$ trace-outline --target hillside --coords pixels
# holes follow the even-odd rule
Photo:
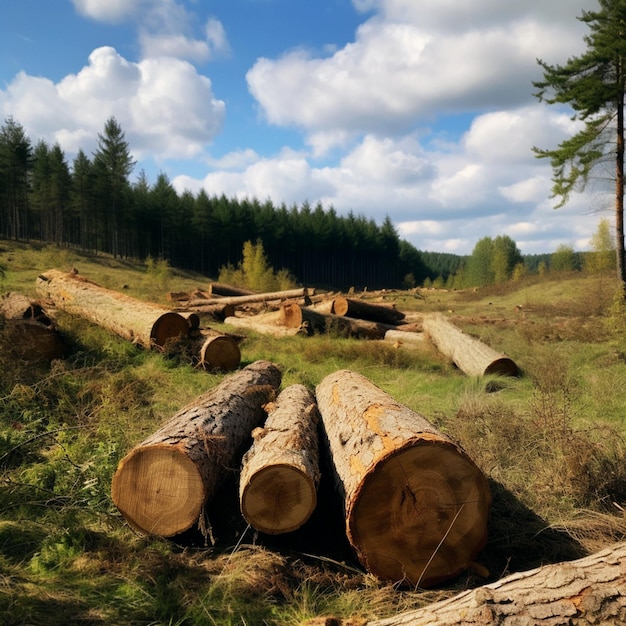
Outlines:
[[[284,387],[297,382],[313,390],[329,373],[346,368],[364,375],[399,402],[426,417],[439,430],[459,442],[489,480],[493,498],[488,540],[473,569],[443,586],[427,590],[405,588],[379,581],[362,569],[346,541],[341,513],[326,471],[321,474],[319,505],[308,523],[293,533],[271,536],[250,529],[239,513],[234,474],[223,484],[207,511],[210,532],[191,531],[171,540],[135,534],[110,500],[112,474],[126,453],[197,396],[217,386],[227,375],[201,372],[176,356],[139,348],[83,320],[58,312],[56,321],[70,348],[67,358],[39,367],[12,359],[4,334],[0,334],[1,395],[0,416],[0,613],[7,624],[239,624],[298,625],[325,614],[356,624],[393,615],[538,565],[574,559],[622,541],[626,535],[626,348],[624,311],[614,305],[612,276],[572,274],[530,278],[488,289],[463,291],[417,290],[353,294],[372,301],[390,303],[410,315],[441,311],[462,330],[514,358],[523,373],[519,378],[467,377],[427,342],[414,349],[329,334],[275,338],[249,330],[241,344],[242,366],[263,359],[282,366]],[[148,266],[102,255],[90,256],[51,247],[37,247],[0,241],[0,263],[7,268],[1,289],[36,297],[35,280],[48,269],[74,270],[104,287],[167,306],[167,292],[192,290],[207,284],[212,277],[178,271],[156,262]],[[211,327],[240,333],[232,327],[211,321]]]

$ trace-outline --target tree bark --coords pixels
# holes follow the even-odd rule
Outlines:
[[[57,307],[71,314],[80,316],[128,340],[148,348],[162,348],[168,340],[188,335],[189,326],[187,320],[179,314],[154,304],[138,300],[121,293],[106,289],[80,276],[51,269],[37,278],[37,291],[42,297],[52,300]]]
[[[466,374],[472,376],[479,376],[491,374],[510,376],[517,376],[519,371],[515,362],[504,354],[499,353],[480,341],[464,333],[440,314],[424,316],[423,325],[424,330],[441,353],[452,360],[457,367]]]
[[[209,284],[208,290],[208,294],[215,296],[238,296],[255,294],[256,292],[252,290],[217,282],[213,282]]]
[[[307,388],[298,383],[284,389],[273,404],[268,406],[268,417],[263,428],[257,428],[252,432],[254,443],[243,458],[239,495],[242,514],[252,527],[267,534],[279,534],[294,531],[307,521],[315,508],[317,501],[317,487],[319,483],[318,431],[319,415],[314,396]]]
[[[192,361],[195,366],[210,371],[218,371],[227,372],[235,370],[240,364],[241,358],[241,354],[237,340],[232,336],[209,329],[199,329],[199,336],[190,339],[190,345],[192,356]]]
[[[400,404],[363,376],[348,370],[341,370],[324,378],[318,386],[316,392],[324,432],[331,454],[337,486],[343,501],[347,536],[363,566],[378,578],[413,587],[428,587],[455,577],[472,563],[486,541],[487,521],[491,498],[487,480],[458,444],[440,432],[422,416]]]
[[[3,339],[3,348],[14,357],[31,363],[40,362],[49,362],[55,359],[63,358],[65,351],[65,343],[41,304],[21,294],[11,292],[0,298],[0,315],[4,320],[2,333]]]
[[[282,311],[272,311],[268,313],[251,316],[233,316],[225,318],[224,323],[231,326],[252,330],[259,333],[276,337],[291,336],[301,333],[300,328],[290,328],[282,325]]]
[[[390,327],[385,324],[330,314],[325,314],[310,308],[291,303],[282,307],[282,317],[280,323],[289,328],[298,329],[306,329],[309,334],[336,332],[349,337],[373,339],[383,339],[385,333]]]
[[[296,289],[273,292],[259,293],[237,296],[229,296],[216,298],[212,303],[221,304],[231,304],[235,306],[251,303],[285,300],[291,298],[306,297],[310,291],[305,288],[298,288]],[[203,306],[212,301],[200,300],[192,300],[188,303],[188,307]]]
[[[385,341],[393,344],[399,347],[405,346],[406,347],[413,347],[419,345],[423,345],[425,340],[425,334],[422,332],[410,332],[399,330],[389,330],[385,332],[384,339]]]
[[[389,324],[396,324],[400,322],[405,318],[405,314],[392,306],[377,304],[356,299],[345,298],[341,296],[334,299],[332,305],[331,313],[337,315]]]
[[[626,543],[621,543],[597,553],[575,561],[544,566],[527,572],[517,573],[476,589],[465,591],[451,598],[431,604],[425,607],[389,618],[365,622],[364,626],[559,626],[584,626],[590,624],[626,624]],[[334,623],[340,626],[342,622],[338,620]]]
[[[277,366],[267,361],[257,361],[226,378],[214,389],[202,395],[177,413],[160,429],[137,446],[121,460],[112,480],[112,499],[129,524],[142,533],[169,537],[189,529],[198,521],[221,479],[239,465],[241,449],[248,445],[251,431],[265,420],[264,404],[274,399],[281,382],[281,373]]]
[[[187,305],[175,309],[182,314],[192,308],[195,314],[207,314],[217,321],[224,321],[228,317],[235,315],[235,306],[232,304],[223,304],[218,301],[213,300],[211,301],[207,300],[204,304]]]

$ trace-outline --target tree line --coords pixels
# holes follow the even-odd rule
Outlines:
[[[209,195],[206,191],[178,193],[164,173],[160,173],[153,185],[142,170],[133,184],[129,178],[135,166],[123,130],[113,117],[107,120],[91,157],[80,149],[70,165],[59,143],[49,146],[43,139],[33,144],[18,121],[9,117],[0,128],[0,238],[27,241],[36,241],[74,247],[84,251],[138,259],[163,259],[173,266],[216,277],[223,268],[237,265],[246,244],[259,242],[272,267],[290,273],[299,283],[345,289],[413,287],[443,281],[458,287],[481,286],[510,278],[525,262],[515,243],[507,235],[479,241],[471,256],[419,251],[410,243],[400,238],[388,216],[380,226],[372,219],[355,215],[339,216],[334,208],[305,202],[298,206],[275,205],[269,200],[228,198],[224,195]],[[528,256],[527,272],[538,271]]]

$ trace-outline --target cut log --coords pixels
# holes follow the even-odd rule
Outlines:
[[[455,577],[470,565],[486,542],[488,514],[491,500],[487,479],[457,443],[439,431],[422,416],[395,401],[386,393],[360,374],[345,369],[324,378],[315,390],[326,440],[331,454],[337,487],[343,501],[347,536],[363,566],[377,577],[401,585],[428,587]]]
[[[228,317],[235,315],[235,306],[232,304],[223,304],[214,300],[208,301],[208,300],[203,304],[185,305],[184,307],[176,308],[176,311],[183,313],[192,308],[196,314],[207,314],[217,321],[224,321]]]
[[[567,625],[572,626],[586,626],[590,624],[626,624],[626,543],[620,543],[595,554],[570,562],[548,565],[525,572],[510,575],[500,580],[415,610],[384,619],[362,622],[363,626],[545,626]],[[334,620],[334,624],[341,626],[342,620]]]
[[[397,324],[405,318],[405,314],[392,306],[372,303],[361,300],[348,298],[341,296],[333,299],[331,313],[336,315],[390,324]]]
[[[129,524],[142,533],[170,537],[189,529],[199,520],[205,505],[212,497],[219,483],[230,469],[239,467],[240,455],[249,444],[251,431],[262,423],[266,416],[263,406],[274,398],[281,384],[281,372],[277,366],[267,361],[257,361],[226,378],[214,389],[202,395],[177,413],[160,429],[137,446],[121,460],[113,477],[111,490],[113,501]]]
[[[293,336],[301,333],[300,328],[288,328],[282,324],[282,311],[272,311],[268,313],[252,316],[237,316],[227,317],[224,321],[225,324],[236,327],[254,331],[259,333],[276,337]]]
[[[504,354],[497,352],[482,342],[466,334],[440,314],[425,316],[423,320],[423,328],[439,351],[451,360],[461,371],[470,376],[479,376],[491,374],[509,376],[516,376],[520,373],[515,362]]]
[[[319,480],[318,434],[319,414],[313,394],[301,384],[294,384],[284,389],[273,404],[268,406],[268,417],[264,426],[253,431],[253,445],[243,458],[240,482],[240,503],[242,514],[252,527],[267,534],[279,534],[293,531],[302,526],[309,518],[316,506]]]
[[[210,283],[207,291],[209,295],[216,296],[234,296],[251,295],[256,293],[255,291],[218,282]]]
[[[241,353],[239,347],[239,342],[232,336],[210,329],[199,329],[198,336],[189,340],[192,356],[192,362],[195,366],[205,370],[214,372],[217,371],[229,372],[234,370],[240,365],[241,357]]]
[[[31,363],[40,362],[50,362],[55,359],[63,358],[65,351],[65,342],[59,333],[42,305],[21,294],[11,292],[4,295],[0,300],[0,315],[4,320],[2,331],[3,348],[14,357]]]
[[[398,330],[389,330],[385,332],[384,339],[385,341],[393,344],[399,347],[408,347],[423,346],[425,339],[425,334],[422,332],[410,332]]]
[[[163,348],[167,341],[188,335],[189,326],[187,320],[179,314],[152,303],[145,302],[102,287],[78,275],[51,269],[37,278],[37,291],[44,298],[52,300],[57,307],[71,314],[82,317],[128,340],[148,348]]]
[[[373,339],[383,339],[385,332],[389,329],[389,325],[369,321],[322,313],[309,307],[304,307],[291,303],[282,307],[282,317],[279,322],[288,328],[299,329],[305,329],[311,334],[320,334],[335,332],[348,337]]]
[[[306,297],[311,290],[304,288],[299,288],[295,289],[275,292],[257,293],[248,295],[219,297],[213,302],[221,304],[231,304],[235,306],[251,303],[270,301],[278,301],[301,297]],[[191,300],[188,304],[190,307],[207,305],[207,301],[203,300]]]

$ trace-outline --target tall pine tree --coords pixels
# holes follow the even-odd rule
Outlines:
[[[557,208],[565,204],[573,191],[585,188],[594,169],[608,159],[614,160],[615,174],[615,219],[617,276],[626,297],[626,262],[624,244],[624,108],[626,76],[626,0],[598,0],[598,11],[584,11],[579,19],[588,26],[590,33],[585,37],[586,51],[578,57],[572,57],[563,65],[551,65],[541,60],[537,61],[543,69],[544,79],[533,83],[537,89],[536,98],[549,104],[568,104],[575,111],[571,119],[583,122],[583,128],[572,137],[561,142],[557,148],[549,150],[534,148],[538,157],[550,159],[553,171],[553,197],[560,198]]]

